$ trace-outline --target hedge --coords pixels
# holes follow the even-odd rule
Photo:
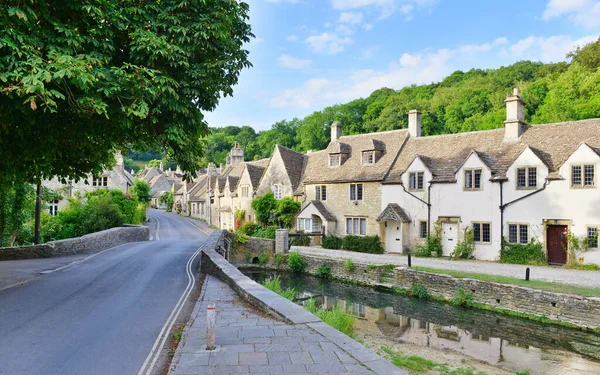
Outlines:
[[[381,243],[379,236],[364,236],[346,235],[342,240],[342,249],[351,251],[367,253],[378,254],[384,254],[384,249]]]

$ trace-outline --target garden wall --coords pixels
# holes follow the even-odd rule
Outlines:
[[[253,263],[252,262],[254,258],[258,258],[261,254],[266,253],[272,257],[275,252],[275,240],[253,237],[247,237],[247,241],[244,243],[238,242],[239,234],[227,232],[227,236],[231,240],[232,246],[229,256],[229,260],[233,265]]]
[[[75,238],[50,242],[38,245],[0,248],[0,261],[5,260],[44,258],[64,256],[80,254],[89,254],[94,253],[126,243],[142,241],[148,241],[150,233],[149,227],[132,225],[123,227],[113,228]]]
[[[420,284],[425,286],[431,295],[451,299],[457,297],[457,291],[461,289],[473,295],[473,302],[484,304],[497,308],[538,316],[591,328],[600,328],[600,298],[586,297],[551,292],[510,285],[449,276],[412,270],[408,268],[377,266],[358,263],[354,263],[354,270],[350,272],[345,269],[345,261],[328,259],[302,255],[307,262],[306,272],[314,275],[321,264],[325,263],[330,267],[332,276],[339,279],[375,286],[396,287],[410,290],[413,284]]]

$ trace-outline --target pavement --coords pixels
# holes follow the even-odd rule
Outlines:
[[[321,374],[325,375],[360,374],[377,374],[366,367],[342,348],[305,324],[288,324],[257,310],[241,300],[238,296],[227,284],[212,276],[207,276],[205,280],[200,298],[194,310],[191,323],[187,326],[172,363],[169,375],[225,374]],[[215,351],[206,351],[206,315],[207,307],[210,302],[216,303],[216,341],[217,347]],[[405,373],[398,369],[398,374]]]
[[[150,209],[151,221],[159,223],[156,227],[160,240],[127,244],[103,251],[88,259],[72,257],[0,262],[0,269],[15,269],[5,279],[7,283],[37,274],[32,280],[0,291],[0,375],[69,375],[73,374],[100,375],[136,375],[153,349],[153,345],[190,282],[186,269],[188,261],[208,236],[180,216]],[[67,265],[67,267],[40,275],[45,270],[52,270]],[[197,257],[191,269],[197,269]]]
[[[532,266],[508,264],[487,261],[465,260],[449,260],[433,258],[422,258],[412,257],[412,265],[440,269],[444,269],[475,273],[521,278],[525,278],[525,270],[529,267],[531,271],[530,276],[531,280],[545,281],[596,288],[600,286],[600,271],[593,271],[573,270],[549,266]],[[407,256],[399,254],[371,254],[329,249],[324,249],[320,247],[310,247],[292,246],[292,251],[297,251],[301,254],[335,259],[352,259],[357,262],[368,264],[392,264],[398,266],[408,266]]]

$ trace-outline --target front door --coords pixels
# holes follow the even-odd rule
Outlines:
[[[397,221],[386,221],[386,252],[391,253],[403,253],[401,232],[401,228],[402,223]]]
[[[562,265],[566,263],[567,259],[567,251],[566,253],[567,245],[567,225],[548,225],[546,231],[546,237],[547,255],[549,264]]]
[[[458,235],[457,237],[458,231],[458,223],[442,223],[442,256],[450,256],[454,250],[456,246]]]

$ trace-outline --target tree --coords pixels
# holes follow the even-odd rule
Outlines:
[[[0,216],[0,247],[5,246],[12,246],[14,242],[18,232],[21,228],[22,224],[33,217],[34,213],[34,207],[35,191],[31,185],[20,182],[9,182],[5,180],[0,180]]]
[[[152,197],[150,190],[150,185],[145,181],[141,179],[135,178],[134,184],[131,188],[131,192],[135,198],[136,197],[138,201],[145,204],[149,203]]]
[[[262,196],[260,196],[254,199],[251,204],[252,209],[256,212],[256,217],[258,222],[263,225],[267,226],[272,224],[276,222],[275,216],[277,208],[277,200],[275,200],[273,193],[269,192]]]
[[[164,204],[166,206],[166,210],[167,212],[171,212],[173,208],[174,200],[173,194],[170,192],[165,192],[160,196],[159,201],[160,204]]]
[[[277,202],[277,209],[276,214],[280,227],[287,228],[293,228],[296,216],[300,211],[301,207],[301,203],[297,201],[290,197],[285,197],[278,201]]]
[[[151,149],[160,150],[172,157],[187,171],[194,171],[200,167],[202,145],[199,137],[208,131],[202,112],[213,110],[222,96],[230,95],[242,69],[250,66],[248,51],[242,47],[253,37],[248,22],[249,6],[244,2],[215,0],[152,0],[148,1],[136,0],[28,1],[6,0],[0,15],[0,176],[19,176],[25,181],[36,183],[49,177],[80,178],[89,173],[98,173],[113,159],[113,150],[130,146],[139,150]]]

